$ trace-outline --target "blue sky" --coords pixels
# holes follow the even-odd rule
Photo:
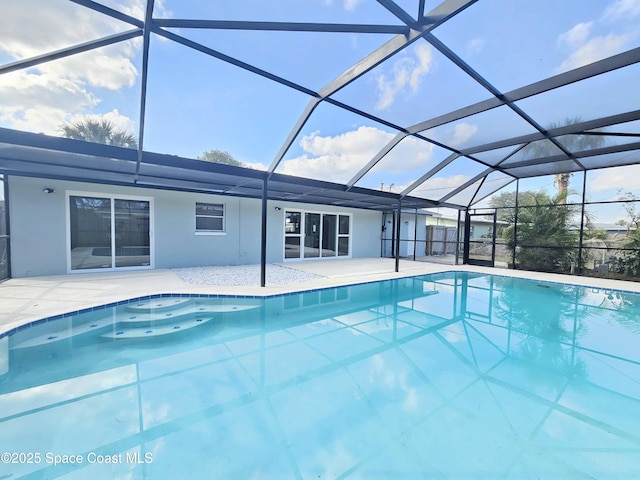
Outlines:
[[[259,169],[269,166],[310,99],[306,95],[157,36],[152,36],[144,149],[194,158],[209,148],[226,150],[238,159]],[[640,0],[543,0],[539,1],[481,0],[436,30],[433,34],[501,91],[508,91],[640,45]],[[138,133],[141,60],[141,38],[0,76],[0,126],[57,135],[61,124],[89,115],[104,116],[134,133]],[[488,93],[426,42],[418,41],[335,94],[335,99],[405,127],[490,97]],[[317,91],[392,37],[372,34],[213,31],[173,28],[172,32]],[[398,133],[393,129],[323,102],[314,112],[277,171],[345,183]],[[7,63],[129,29],[126,25],[64,0],[5,2],[0,20],[0,62]],[[247,0],[242,2],[156,1],[156,17],[283,21],[400,24],[398,20],[379,4],[369,0]],[[544,126],[578,115],[584,120],[640,108],[637,85],[640,67],[629,68],[517,102]],[[407,137],[357,185],[400,191],[449,154],[447,150]],[[503,107],[422,133],[458,149],[533,131],[532,127]],[[483,169],[476,163],[461,159],[422,186],[418,194],[428,197],[445,193]],[[615,199],[615,188],[636,189],[635,173],[628,169],[593,173],[592,191],[599,198]],[[139,18],[145,14],[143,0],[104,0],[104,4]],[[397,3],[415,17],[419,0],[402,0]],[[427,11],[438,4],[427,0]],[[550,182],[540,179],[540,188]]]

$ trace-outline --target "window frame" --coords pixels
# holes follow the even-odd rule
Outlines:
[[[117,271],[138,270],[155,269],[155,198],[143,196],[92,191],[65,190],[65,226],[66,260],[67,274],[72,274],[95,273]],[[71,235],[72,221],[70,211],[70,207],[71,197],[86,197],[93,198],[108,199],[110,203],[110,229],[112,256],[111,259],[111,267],[89,268],[83,269],[73,268],[71,245]],[[116,219],[115,200],[129,200],[145,202],[149,204],[149,265],[122,266],[117,266],[113,254],[115,248],[116,236]]]
[[[194,204],[194,231],[195,235],[208,236],[215,236],[226,235],[226,203],[220,203],[204,202],[196,201]],[[222,221],[222,228],[219,230],[202,229],[198,229],[197,224],[197,218],[220,218]],[[206,215],[198,214],[198,205],[204,205],[211,206],[222,207],[222,215]]]
[[[353,213],[341,211],[309,210],[294,208],[285,208],[282,215],[283,233],[283,261],[312,261],[324,259],[352,258],[353,232]],[[322,242],[323,228],[323,221],[324,215],[332,215],[336,216],[336,231],[335,238],[336,244],[335,255],[322,255],[322,251],[318,257],[304,257],[305,248],[304,244],[306,235],[305,233],[306,225],[306,214],[320,214],[320,230],[319,234]],[[286,223],[287,213],[298,213],[300,216],[300,231],[297,233],[287,232]],[[286,257],[286,238],[299,238],[300,251],[298,257]],[[340,239],[348,239],[348,255],[339,255],[339,249]],[[340,233],[340,217],[348,217],[348,233]]]

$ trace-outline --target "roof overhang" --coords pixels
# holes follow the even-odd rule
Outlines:
[[[425,199],[401,195],[396,193],[363,188],[253,169],[143,151],[141,157],[136,150],[0,128],[0,174],[13,175],[126,186],[207,193],[252,198],[262,198],[264,185],[267,184],[267,196],[269,200],[297,202],[384,211],[395,209],[400,205],[404,208],[419,209],[438,206],[435,202]]]

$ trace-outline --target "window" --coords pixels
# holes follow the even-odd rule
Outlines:
[[[196,202],[195,210],[196,228],[196,233],[222,233],[225,231],[224,218],[224,204],[215,204]]]
[[[339,215],[338,243],[338,256],[348,256],[350,251],[349,247],[350,235],[350,221],[351,217],[346,215]]]

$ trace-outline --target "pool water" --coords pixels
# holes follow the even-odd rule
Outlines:
[[[434,478],[467,479],[631,479],[640,476],[640,300],[638,294],[458,272],[416,277],[265,298],[161,296],[55,319],[0,337],[0,478],[127,479],[403,479]]]

